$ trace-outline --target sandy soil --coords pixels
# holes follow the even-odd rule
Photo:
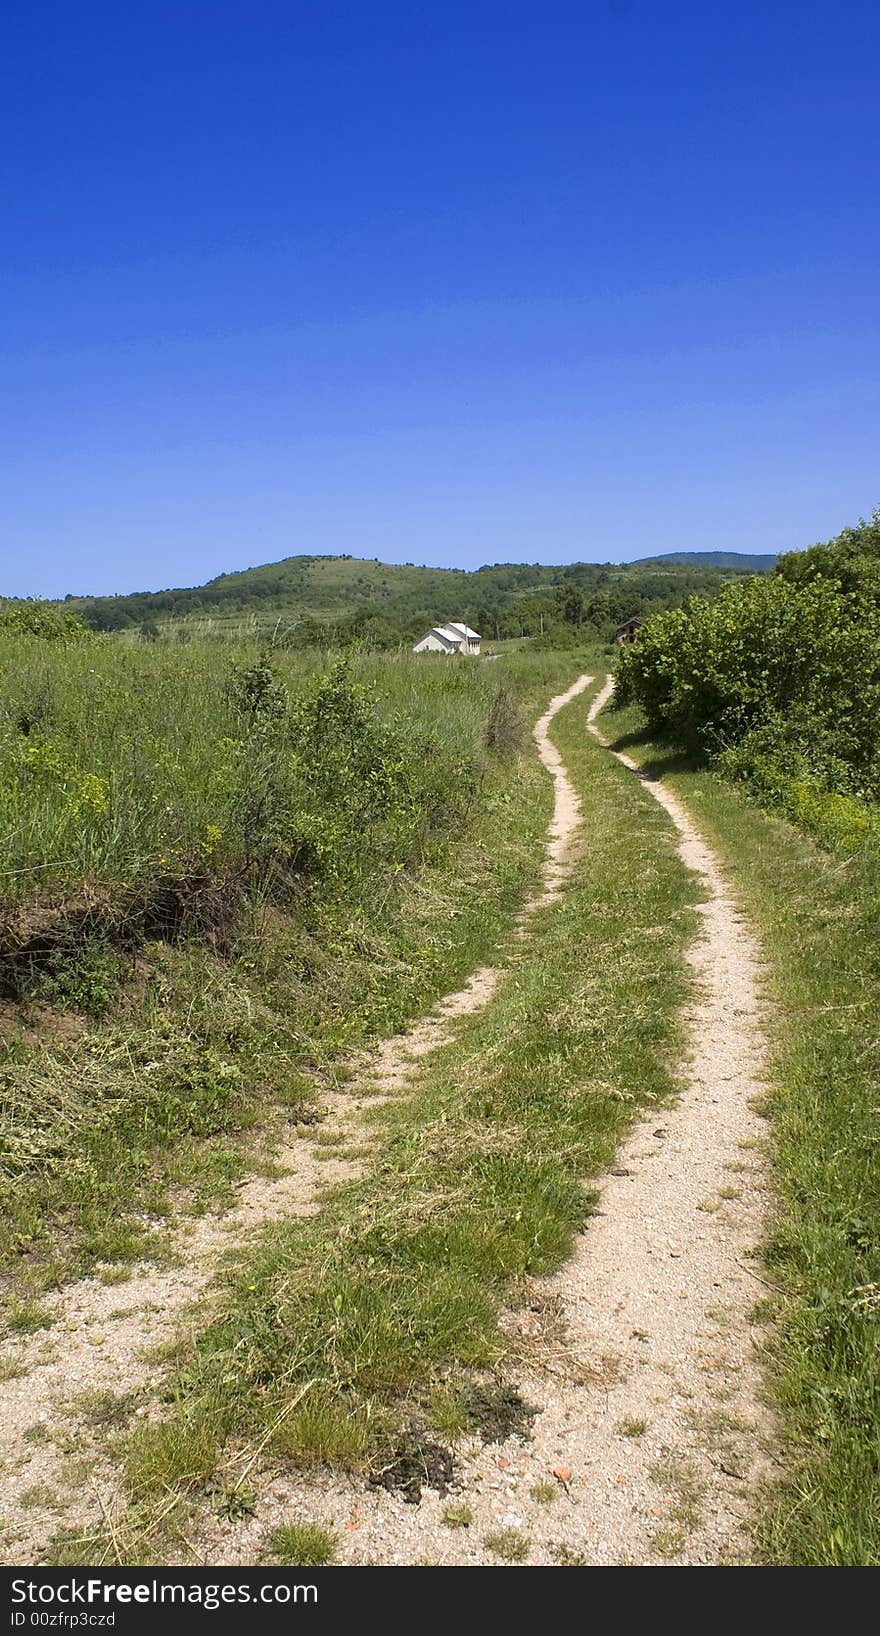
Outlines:
[[[252,1231],[281,1216],[315,1214],[324,1188],[356,1173],[356,1162],[324,1157],[312,1139],[298,1136],[270,1156],[282,1175],[256,1176],[242,1184],[236,1209],[185,1224],[175,1237],[176,1264],[162,1269],[142,1263],[123,1284],[106,1284],[99,1276],[75,1283],[43,1303],[55,1319],[52,1328],[23,1341],[13,1337],[0,1344],[0,1368],[5,1368],[0,1413],[0,1512],[4,1558],[21,1564],[38,1560],[46,1543],[60,1528],[82,1528],[118,1513],[123,1503],[117,1477],[106,1451],[106,1437],[96,1436],[86,1397],[99,1392],[142,1392],[137,1414],[150,1416],[157,1411],[149,1396],[158,1369],[150,1354],[204,1318],[220,1258]],[[363,1107],[404,1092],[421,1058],[447,1042],[457,1022],[488,1004],[500,978],[499,967],[485,966],[473,973],[461,991],[446,997],[408,1033],[385,1041],[374,1054],[363,1057],[348,1089],[324,1097],[324,1125],[361,1148],[367,1139],[359,1115]],[[548,833],[541,887],[520,912],[517,930],[524,936],[530,914],[561,893],[579,817],[578,799],[548,733],[554,714],[592,683],[586,674],[552,702],[534,729],[538,752],[554,779],[554,811]]]

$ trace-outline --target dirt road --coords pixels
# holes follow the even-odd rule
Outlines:
[[[637,1123],[602,1185],[601,1206],[565,1268],[536,1285],[530,1306],[507,1315],[508,1330],[536,1360],[530,1373],[519,1364],[509,1378],[537,1413],[529,1433],[500,1444],[460,1446],[455,1507],[468,1525],[449,1527],[449,1500],[427,1487],[417,1508],[397,1496],[325,1475],[308,1481],[279,1477],[261,1492],[259,1516],[241,1525],[224,1544],[233,1561],[254,1561],[272,1524],[293,1517],[322,1518],[341,1530],[341,1560],[357,1563],[498,1565],[487,1538],[536,1564],[722,1565],[749,1561],[748,1516],[756,1485],[770,1470],[770,1426],[763,1408],[751,1312],[763,1289],[751,1253],[760,1233],[766,1198],[761,1158],[763,1121],[752,1105],[761,1089],[763,1047],[759,956],[721,869],[679,801],[622,755],[620,759],[666,809],[678,834],[681,858],[704,887],[700,932],[688,955],[696,978],[677,1103]],[[610,691],[609,680],[589,708],[590,731]],[[549,1344],[530,1347],[534,1325],[549,1325]],[[221,1547],[220,1533],[204,1542],[209,1561]],[[548,759],[557,776],[557,799],[564,773],[554,752]],[[576,809],[566,803],[568,847]]]

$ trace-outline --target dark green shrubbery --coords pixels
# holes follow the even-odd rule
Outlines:
[[[844,532],[835,542],[783,557],[772,575],[725,587],[713,601],[692,598],[682,607],[649,618],[636,643],[621,654],[617,683],[617,699],[641,705],[651,728],[690,750],[717,758],[727,773],[747,779],[759,792],[826,837],[857,840],[874,822],[861,804],[880,800],[880,510],[869,522]]]
[[[52,641],[68,642],[86,640],[93,633],[73,611],[59,609],[51,603],[27,599],[0,602],[0,632],[5,631],[36,636]]]

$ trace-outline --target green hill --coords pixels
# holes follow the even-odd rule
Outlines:
[[[680,560],[668,558],[623,565],[584,563],[566,565],[490,564],[473,571],[385,563],[348,556],[297,556],[219,576],[202,586],[107,597],[69,597],[65,602],[96,629],[157,631],[215,635],[252,634],[301,645],[353,636],[382,647],[413,638],[432,624],[453,618],[464,619],[491,639],[546,634],[552,626],[590,624],[603,631],[632,614],[644,614],[680,601],[687,594],[712,594],[726,578],[751,571],[755,559],[730,554],[722,566],[696,553]]]
[[[682,552],[665,553],[656,557],[638,559],[631,566],[636,567],[651,563],[662,564],[669,563],[710,567],[748,573],[768,573],[774,568],[778,560],[777,554],[751,554],[722,551]]]

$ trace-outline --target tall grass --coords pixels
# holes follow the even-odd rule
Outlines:
[[[75,893],[88,883],[130,883],[220,856],[230,865],[243,860],[248,838],[240,833],[246,798],[266,746],[266,721],[242,708],[242,678],[260,664],[259,650],[208,643],[134,645],[98,638],[68,646],[6,631],[0,633],[0,905],[19,904],[38,893]],[[406,771],[415,800],[445,787],[454,795],[479,773],[483,728],[502,669],[513,675],[518,690],[540,687],[560,666],[555,656],[516,656],[495,665],[432,662],[409,654],[383,658],[350,656],[347,663],[353,689],[367,687],[373,699],[348,725],[363,736],[373,717],[398,730],[395,749],[410,758]],[[304,725],[295,705],[333,658],[316,653],[271,655],[271,667],[285,700],[273,724],[276,775],[295,757]]]
[[[240,831],[247,793],[266,747],[264,730],[258,736],[241,705],[241,676],[258,663],[257,651],[204,643],[181,648],[166,643],[127,645],[103,638],[66,646],[4,632],[0,652],[0,903],[17,905],[38,893],[74,893],[96,882],[129,883],[200,865],[215,854],[229,867],[244,860],[247,838]],[[450,789],[476,771],[480,734],[496,681],[489,666],[421,665],[415,659],[350,661],[351,681],[374,689],[376,711],[387,725],[404,725],[413,751],[408,777],[416,780],[415,801],[437,768],[437,784],[459,768],[463,779],[449,778]],[[288,700],[275,725],[279,770],[297,749],[295,703],[327,662],[323,655],[275,654],[271,666]]]
[[[6,870],[0,917],[0,966],[7,1002],[0,1013],[0,1184],[5,1212],[0,1248],[30,1282],[51,1281],[98,1260],[128,1259],[161,1246],[143,1230],[144,1213],[165,1217],[182,1195],[198,1208],[222,1198],[247,1161],[248,1133],[304,1113],[335,1057],[372,1034],[396,1029],[485,956],[535,876],[549,794],[523,730],[522,713],[537,714],[554,672],[566,686],[576,663],[518,658],[509,666],[397,660],[277,657],[269,666],[252,650],[88,640],[66,648],[17,637],[4,645],[2,805],[11,853],[28,863]]]

